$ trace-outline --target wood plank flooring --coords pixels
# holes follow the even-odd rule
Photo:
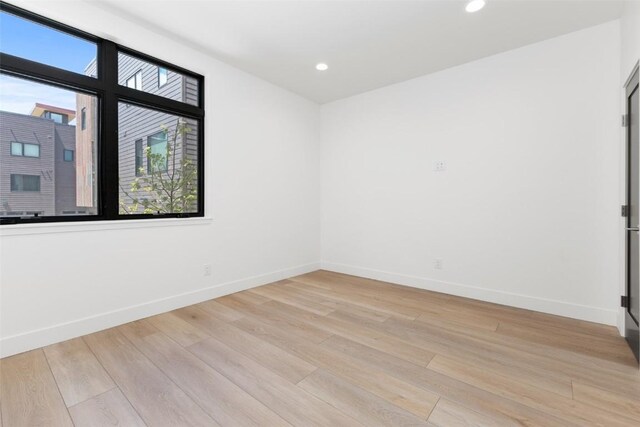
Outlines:
[[[615,328],[324,271],[319,271],[205,302],[0,360],[0,427],[45,426],[419,426],[640,426],[640,372],[630,350]]]

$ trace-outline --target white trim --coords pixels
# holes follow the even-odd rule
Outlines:
[[[0,357],[5,357],[102,330],[179,308],[280,280],[318,270],[320,266],[319,262],[308,264],[225,283],[194,291],[168,297],[68,322],[3,338],[0,341]]]
[[[191,218],[163,218],[124,220],[96,221],[85,221],[67,222],[14,224],[3,224],[0,228],[0,237],[22,235],[61,233],[112,230],[160,227],[195,225],[204,225],[211,224],[213,220],[211,217],[193,217]]]
[[[626,89],[629,84],[630,84],[631,80],[634,76],[637,71],[640,70],[640,61],[639,59],[633,67],[631,72],[628,77],[623,86],[623,89],[627,90]],[[626,100],[626,95],[625,97],[625,102]]]
[[[611,310],[536,297],[500,291],[473,286],[390,272],[383,271],[361,267],[322,261],[322,269],[340,273],[348,274],[437,292],[480,300],[530,310],[615,326],[617,318],[617,310]]]

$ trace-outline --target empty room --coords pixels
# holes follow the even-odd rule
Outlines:
[[[63,426],[298,426],[303,427],[372,426],[640,426],[640,0],[0,0],[0,427]]]

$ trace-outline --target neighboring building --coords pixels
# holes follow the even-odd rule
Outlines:
[[[62,215],[87,214],[86,208],[78,207],[75,201],[75,126],[69,124],[75,117],[75,111],[37,103],[29,115],[0,111],[0,216]]]
[[[97,97],[83,94],[76,94],[76,105],[77,113],[75,139],[76,150],[75,155],[76,178],[74,182],[76,202],[78,206],[92,208],[95,212],[97,205],[97,193],[96,189],[97,177],[98,152],[97,148],[97,127],[93,124],[97,122],[96,117],[98,104]]]

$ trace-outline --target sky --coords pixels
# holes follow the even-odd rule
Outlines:
[[[13,55],[82,74],[85,68],[96,56],[96,44],[23,19],[1,11],[0,16],[0,51]],[[29,114],[36,102],[42,103],[75,110],[75,92],[0,74],[0,110]]]

